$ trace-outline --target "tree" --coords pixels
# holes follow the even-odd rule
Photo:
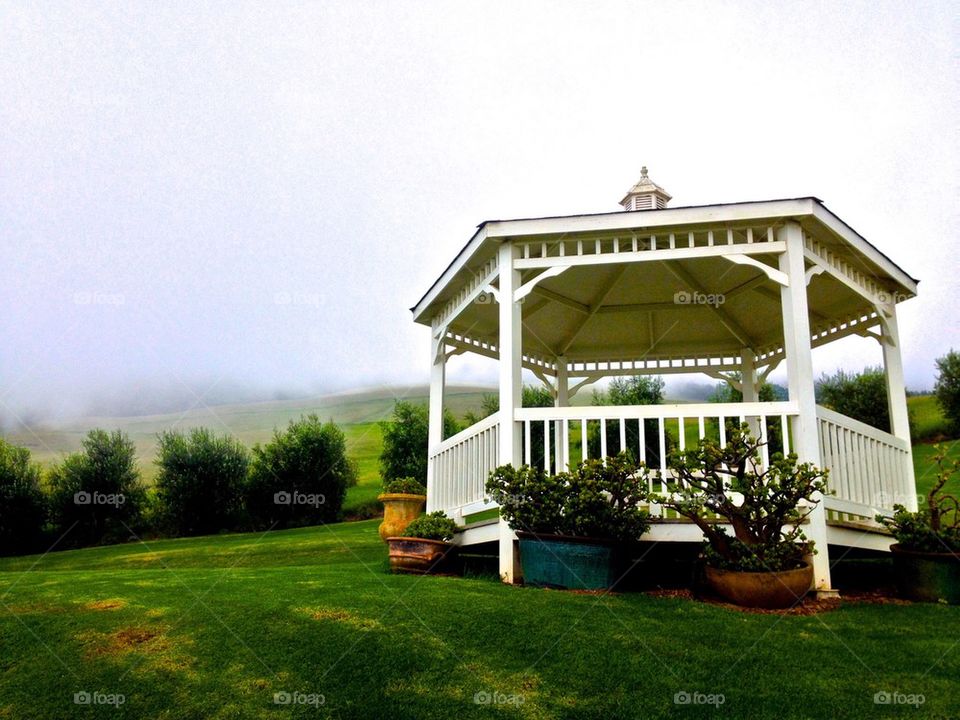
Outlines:
[[[637,375],[630,377],[616,377],[611,380],[607,393],[594,390],[593,397],[593,405],[654,405],[663,403],[665,382],[662,377]]]
[[[607,392],[593,391],[592,404],[596,406],[607,405],[654,405],[663,403],[665,382],[662,377],[637,375],[629,377],[617,377],[611,381]],[[645,453],[648,464],[657,465],[660,461],[660,454],[658,437],[659,426],[656,420],[627,420],[625,424],[626,451],[631,458],[639,458],[640,422],[644,422]],[[619,421],[602,421],[590,424],[588,431],[588,450],[591,458],[598,458],[602,452],[600,429],[603,425],[606,436],[608,455],[615,455],[620,450]],[[667,449],[671,449],[673,440],[667,435]]]
[[[739,403],[743,400],[742,392],[726,382],[719,382],[716,386],[713,393],[709,398],[709,402],[718,403]],[[760,402],[769,402],[784,401],[788,399],[787,389],[781,386],[764,381],[760,385],[758,396]],[[732,378],[740,382],[740,373],[733,373]]]
[[[95,429],[90,431],[82,443],[82,450],[67,456],[50,470],[51,499],[50,504],[51,516],[56,532],[65,536],[62,542],[67,545],[99,544],[127,539],[140,523],[146,495],[136,463],[136,452],[134,444],[126,434],[119,430],[111,433],[101,429]]]
[[[380,457],[381,478],[384,483],[404,477],[411,477],[426,485],[428,454],[429,420],[429,411],[426,405],[399,400],[395,404],[391,419],[380,423],[383,439],[383,446]],[[459,431],[458,423],[448,411],[444,411],[444,437],[450,436]]]
[[[831,376],[824,375],[817,381],[815,390],[817,402],[837,412],[886,432],[890,432],[890,425],[885,374],[881,367],[869,367],[858,373],[850,373],[840,370]]]
[[[219,437],[207,428],[195,428],[188,435],[178,431],[161,432],[156,463],[159,468],[156,484],[161,522],[174,534],[185,535],[211,534],[226,529],[235,529],[239,524],[243,501],[243,492],[249,464],[249,453],[243,444],[228,436]]]
[[[951,349],[946,355],[936,360],[936,365],[938,372],[934,387],[935,395],[944,415],[950,424],[952,433],[960,433],[960,352]]]
[[[39,549],[47,516],[47,502],[40,486],[41,473],[39,464],[33,463],[28,449],[11,444],[0,438],[0,555],[24,554]]]
[[[342,431],[332,422],[322,423],[315,413],[290,422],[286,430],[275,430],[272,440],[264,446],[258,444],[253,448],[250,475],[245,494],[245,508],[257,526],[263,528],[298,526],[338,521],[347,488],[357,483],[357,470],[346,454],[346,440]]]

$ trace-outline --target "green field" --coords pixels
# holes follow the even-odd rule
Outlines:
[[[0,561],[0,718],[51,720],[65,718],[448,718],[667,718],[672,717],[789,718],[957,717],[960,712],[956,681],[960,668],[960,607],[854,603],[814,616],[749,614],[684,598],[658,597],[640,593],[599,596],[505,586],[491,578],[409,577],[388,575],[375,520],[279,532],[133,543]],[[875,693],[923,694],[923,705],[888,708],[874,704]],[[80,692],[124,695],[123,706],[77,706],[72,699]],[[723,696],[723,705],[676,705],[680,693]],[[274,693],[297,693],[316,705],[274,705]]]

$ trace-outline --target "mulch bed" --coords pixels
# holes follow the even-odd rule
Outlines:
[[[710,595],[698,595],[687,589],[660,589],[643,593],[653,597],[673,598],[698,601],[735,611],[753,614],[772,615],[786,615],[807,616],[835,610],[845,605],[858,604],[875,604],[908,605],[912,603],[884,592],[874,591],[867,592],[861,591],[842,592],[840,598],[819,599],[807,597],[791,608],[781,609],[748,608],[735,605]]]

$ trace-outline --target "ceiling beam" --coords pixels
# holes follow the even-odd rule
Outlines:
[[[626,264],[615,268],[614,272],[610,275],[600,290],[595,300],[590,306],[588,314],[577,322],[574,327],[561,342],[558,351],[556,355],[563,356],[591,318],[597,313],[612,290],[623,275],[626,269]]]
[[[590,310],[589,306],[574,300],[554,291],[536,285],[531,292],[535,294],[571,308],[584,314],[588,314]]]
[[[703,306],[708,308],[720,321],[727,330],[745,347],[753,347],[754,343],[747,332],[733,319],[731,315],[717,305],[707,304]],[[710,294],[684,267],[672,261],[663,261],[663,265],[692,291],[706,294]]]

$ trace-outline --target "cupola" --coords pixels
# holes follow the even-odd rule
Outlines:
[[[648,176],[647,166],[641,168],[641,178],[628,192],[620,202],[624,209],[629,211],[664,209],[672,197],[662,188],[653,182]]]

